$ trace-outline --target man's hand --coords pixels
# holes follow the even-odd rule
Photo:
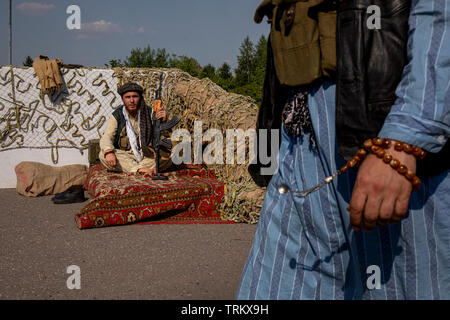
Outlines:
[[[167,114],[165,110],[163,109],[161,109],[156,112],[156,118],[162,120],[160,121],[165,122],[167,119]]]
[[[412,190],[412,184],[407,179],[381,160],[376,155],[370,154],[362,163],[359,169],[349,208],[351,225],[354,230],[360,230],[362,224],[366,230],[373,230],[377,224],[383,226],[401,221],[408,211],[410,197]],[[390,148],[385,151],[398,160],[410,170],[415,173],[416,171],[416,160],[414,156],[403,152],[399,152],[394,149],[394,140]]]
[[[108,153],[105,157],[106,162],[112,167],[115,167],[117,164],[117,159],[114,153],[112,152],[110,153]]]
[[[138,173],[141,174],[146,174],[155,175],[156,173],[156,168],[142,168],[138,170]]]

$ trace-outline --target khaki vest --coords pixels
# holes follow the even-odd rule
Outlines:
[[[278,0],[271,3],[273,10],[270,38],[274,56],[275,69],[279,80],[282,85],[291,86],[307,85],[322,77],[334,78],[336,67],[336,21],[337,17],[336,10],[328,11],[322,11],[321,6],[325,0]],[[293,20],[290,24],[289,19]]]

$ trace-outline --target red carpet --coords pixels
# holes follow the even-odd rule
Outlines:
[[[233,222],[221,220],[217,207],[224,199],[224,184],[215,179],[213,170],[209,170],[198,166],[189,166],[166,174],[170,180],[152,180],[149,175],[135,175],[123,173],[110,173],[101,165],[96,165],[90,168],[85,188],[90,194],[92,198],[87,206],[74,216],[79,229],[120,225],[133,223],[146,224],[161,224],[165,223],[174,224],[227,223]]]

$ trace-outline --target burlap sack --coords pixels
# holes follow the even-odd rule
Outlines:
[[[60,68],[62,64],[62,60],[58,58],[51,61],[47,56],[40,55],[39,57],[35,58],[33,63],[33,67],[37,76],[38,76],[41,87],[41,92],[44,94],[52,94],[59,93],[63,85],[63,82],[60,71]]]
[[[87,166],[79,164],[62,166],[60,167],[51,166],[36,162],[21,162],[14,168],[17,176],[17,184],[16,189],[18,193],[25,196],[34,197],[46,195],[51,195],[63,192],[73,186],[83,186],[87,178],[88,168]]]

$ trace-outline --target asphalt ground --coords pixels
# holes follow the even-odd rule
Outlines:
[[[19,195],[15,189],[0,189],[0,299],[14,299],[51,300],[106,299],[211,300],[234,300],[245,262],[251,246],[256,226],[246,224],[168,225],[129,225],[83,230],[77,228],[73,216],[88,203],[57,205],[51,201],[52,196],[30,198]],[[67,272],[68,266],[79,266],[80,289],[69,289],[67,283],[77,272]]]

